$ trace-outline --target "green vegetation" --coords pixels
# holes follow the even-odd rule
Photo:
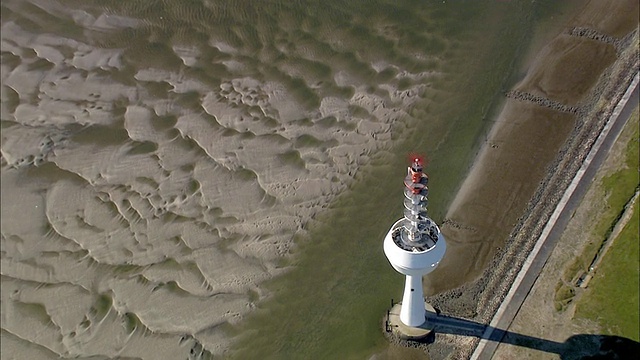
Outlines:
[[[632,217],[605,255],[589,287],[582,296],[576,306],[576,317],[596,320],[607,334],[623,336],[638,341],[640,332],[639,295],[638,291],[640,284],[640,264],[638,199],[635,200]],[[606,239],[622,214],[625,206],[638,188],[640,182],[638,173],[639,153],[638,109],[636,109],[627,127],[633,130],[633,134],[627,146],[625,167],[603,179],[602,188],[607,199],[602,220],[596,226],[593,235],[600,239]],[[590,251],[584,258],[593,257],[597,249],[591,246]]]
[[[555,299],[555,308],[559,311],[564,310],[572,298],[566,298],[559,293],[562,287],[574,285],[579,277],[587,273],[592,262],[605,241],[610,235],[617,222],[624,211],[624,207],[632,197],[639,184],[638,171],[638,108],[630,118],[626,131],[634,131],[625,151],[625,161],[622,169],[604,177],[598,185],[601,190],[601,197],[604,203],[597,215],[598,222],[589,229],[590,240],[581,254],[566,267],[561,278],[558,283]]]
[[[604,178],[602,184],[603,189],[607,198],[607,202],[606,211],[608,216],[614,218],[607,222],[605,218],[600,222],[595,230],[597,234],[605,234],[607,237],[612,231],[616,221],[624,210],[624,207],[632,196],[640,182],[638,170],[639,158],[639,150],[638,113],[638,109],[636,109],[630,120],[630,125],[635,129],[629,144],[627,145],[626,154],[625,168],[622,169]]]
[[[639,253],[639,234],[638,200],[636,200],[634,206],[634,213],[632,218],[605,256],[601,265],[587,290],[577,304],[576,317],[592,319],[598,322],[606,334],[622,336],[640,342],[639,292],[640,284],[639,278],[640,270],[638,266],[640,260]]]

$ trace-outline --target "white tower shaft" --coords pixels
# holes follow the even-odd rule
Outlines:
[[[446,244],[443,236],[435,222],[427,216],[428,177],[423,172],[422,161],[417,157],[408,169],[404,182],[405,187],[404,196],[404,217],[393,224],[383,243],[384,252],[392,266],[399,272],[406,276],[405,286],[400,313],[400,319],[403,324],[412,327],[419,327],[426,322],[426,314],[422,280],[422,276],[433,271],[443,257],[446,250]]]
[[[425,321],[426,314],[425,311],[425,304],[423,296],[422,275],[417,276],[407,275],[406,277],[405,286],[400,315],[400,318],[403,323],[407,325],[416,327],[422,325]]]

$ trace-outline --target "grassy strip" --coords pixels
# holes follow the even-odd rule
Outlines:
[[[606,333],[624,336],[639,341],[639,296],[638,292],[640,276],[638,200],[636,200],[632,218],[614,242],[604,258],[589,287],[581,297],[576,306],[576,317],[598,321]],[[593,233],[596,238],[606,239],[609,235],[623,211],[624,207],[640,183],[638,172],[639,151],[638,109],[636,109],[628,125],[634,132],[626,150],[626,159],[624,168],[604,178],[602,182],[602,189],[607,200],[604,207],[604,213]],[[599,244],[592,244],[581,257],[580,262],[584,267],[588,266],[599,247]]]
[[[556,288],[555,309],[561,312],[573,300],[573,296],[568,296],[568,289],[573,287],[578,277],[588,272],[589,267],[606,239],[608,238],[617,222],[624,211],[624,207],[633,195],[639,182],[638,177],[638,108],[632,115],[627,128],[634,131],[625,151],[625,162],[622,169],[610,175],[604,177],[599,185],[602,192],[603,205],[600,212],[597,216],[597,222],[589,233],[590,240],[585,247],[584,251],[569,265],[565,269],[561,278]],[[570,293],[575,296],[575,291]]]
[[[640,286],[639,275],[640,269],[638,265],[640,261],[639,252],[639,228],[638,199],[634,205],[634,213],[632,218],[604,257],[601,267],[599,268],[588,289],[577,304],[575,317],[585,318],[597,321],[605,334],[622,336],[640,342],[640,314],[638,310],[640,305],[638,290]]]

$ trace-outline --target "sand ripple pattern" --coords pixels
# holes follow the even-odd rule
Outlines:
[[[2,211],[2,355],[33,359],[67,357],[158,359],[208,358],[225,350],[223,328],[240,320],[265,293],[258,285],[283,270],[278,264],[291,248],[295,234],[304,231],[304,224],[350,184],[360,165],[366,164],[371,154],[389,148],[393,130],[407,127],[407,112],[434,79],[447,43],[430,34],[430,26],[414,26],[430,15],[393,3],[350,10],[349,5],[212,1],[68,1],[45,0],[2,1],[1,54],[2,104]],[[388,19],[389,11],[402,12],[402,23]],[[429,45],[433,55],[425,56],[424,43]]]

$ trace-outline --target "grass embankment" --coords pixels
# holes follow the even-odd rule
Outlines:
[[[575,317],[597,321],[605,334],[622,336],[638,341],[640,332],[639,291],[640,281],[639,228],[638,199],[633,205],[633,215],[617,238],[612,239],[613,243],[603,258],[601,263],[587,289],[581,296],[576,305]],[[627,130],[632,130],[633,134],[626,148],[626,160],[623,168],[608,176],[604,177],[600,186],[606,201],[602,209],[602,215],[591,235],[596,240],[587,248],[578,262],[586,270],[604,240],[608,238],[611,232],[640,183],[638,170],[639,154],[638,111],[637,107],[627,125]]]
[[[639,280],[639,242],[638,233],[639,229],[638,206],[638,199],[634,205],[634,213],[632,218],[604,257],[603,261],[589,287],[577,304],[575,317],[586,318],[597,321],[605,334],[622,336],[640,342],[640,318],[638,309],[640,305],[638,291],[640,285]]]

